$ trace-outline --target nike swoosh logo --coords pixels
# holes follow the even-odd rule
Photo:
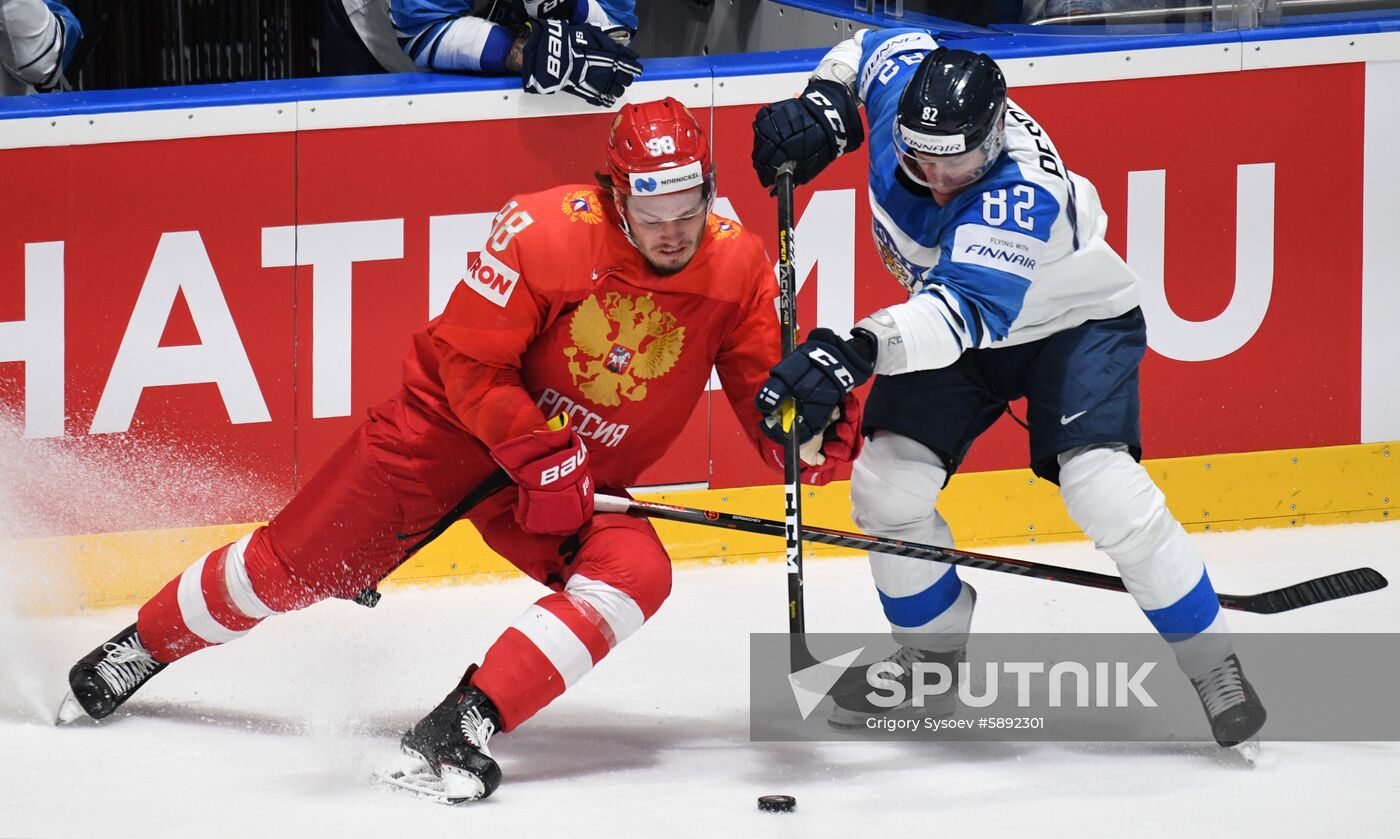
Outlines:
[[[1067,417],[1062,415],[1060,419],[1061,425],[1067,425],[1073,422],[1080,417],[1087,413],[1087,409]]]

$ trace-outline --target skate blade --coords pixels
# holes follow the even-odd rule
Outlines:
[[[1244,769],[1254,769],[1260,764],[1261,756],[1261,746],[1259,738],[1255,737],[1231,747],[1220,748],[1215,752],[1218,762],[1226,766]]]
[[[371,781],[382,788],[447,805],[455,805],[477,800],[483,797],[485,789],[480,779],[473,775],[446,767],[443,776],[434,773],[429,764],[415,755],[404,755],[399,760],[371,774]]]
[[[88,715],[71,691],[69,691],[65,696],[58,710],[54,725],[65,725]]]

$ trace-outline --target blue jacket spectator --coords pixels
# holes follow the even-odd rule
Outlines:
[[[466,0],[325,0],[327,48],[321,64],[328,74],[425,71],[520,75],[526,92],[539,93],[569,92],[603,108],[609,106],[641,71],[640,59],[628,46],[637,25],[634,0],[495,0],[484,4]]]
[[[71,11],[55,0],[0,0],[0,95],[23,95],[37,91],[44,92],[67,86],[62,74],[82,37],[81,25]]]

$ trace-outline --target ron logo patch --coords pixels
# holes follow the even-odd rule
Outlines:
[[[467,285],[475,292],[489,301],[503,308],[506,306],[518,283],[519,273],[498,260],[488,251],[482,251],[472,266],[466,278]]]

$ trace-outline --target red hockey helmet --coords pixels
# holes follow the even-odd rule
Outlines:
[[[673,97],[657,101],[624,105],[613,123],[609,138],[607,169],[617,195],[662,195],[702,186],[707,197],[713,194],[713,170],[708,142],[698,122],[688,109]]]

